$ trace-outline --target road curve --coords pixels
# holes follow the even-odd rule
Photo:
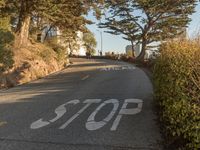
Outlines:
[[[60,72],[30,83],[6,90],[0,90],[0,150],[161,150],[161,136],[156,121],[156,117],[153,108],[153,89],[150,80],[142,70],[130,64],[118,61],[106,60],[100,60],[74,59],[75,63],[66,69]]]

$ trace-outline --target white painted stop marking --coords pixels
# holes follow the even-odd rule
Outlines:
[[[96,109],[89,117],[86,123],[86,128],[89,130],[96,130],[102,127],[108,123],[112,118],[116,112],[119,106],[119,101],[116,99],[111,99],[109,100],[108,100],[104,102],[99,106]],[[107,117],[102,120],[103,121],[96,122],[95,119],[96,114],[106,105],[108,104],[113,104],[114,107],[113,108],[109,114],[108,113]]]

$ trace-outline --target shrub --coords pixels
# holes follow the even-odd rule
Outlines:
[[[52,51],[53,53],[52,49],[51,49],[47,47],[48,48],[45,48],[41,51],[39,51],[39,56],[43,58],[42,59],[46,62],[51,63],[52,59]]]
[[[14,38],[13,34],[11,32],[4,29],[0,29],[0,72],[2,72],[12,67],[14,63],[13,57],[13,53],[11,49],[12,41],[13,43]]]
[[[173,145],[176,145],[175,149],[186,149],[197,150],[200,146],[200,42],[197,40],[190,41],[190,40],[172,41],[162,44],[160,50],[161,54],[157,60],[154,69],[155,98],[159,105],[160,115],[160,120],[163,122],[164,132],[167,137],[169,143],[173,143]]]
[[[57,60],[60,62],[65,62],[67,59],[66,55],[66,51],[63,49],[59,48],[59,50],[58,48],[56,52],[57,54]]]
[[[57,60],[61,62],[65,62],[67,58],[66,57],[66,48],[63,47],[60,42],[59,43],[57,37],[53,37],[51,38],[46,41],[46,44],[54,50],[57,54]]]
[[[8,69],[12,67],[14,63],[13,56],[13,54],[10,48],[8,47],[7,47],[0,45],[0,72],[3,72]]]
[[[122,54],[120,57],[122,61],[128,61],[129,58],[126,54]]]

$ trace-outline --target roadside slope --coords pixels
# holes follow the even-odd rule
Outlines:
[[[43,44],[35,43],[33,44],[26,44],[29,46],[22,48],[17,48],[13,47],[12,50],[14,55],[13,56],[14,64],[12,68],[4,72],[0,72],[0,88],[6,88],[29,82],[36,79],[43,77],[49,74],[60,70],[65,67],[68,63],[68,61],[66,57],[61,59],[59,59],[59,54],[55,52],[52,48],[48,47]]]

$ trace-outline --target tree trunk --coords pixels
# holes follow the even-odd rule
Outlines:
[[[139,55],[136,59],[136,60],[141,62],[145,60],[144,59],[146,53],[147,41],[148,40],[144,39],[142,41],[142,46],[141,51]]]
[[[131,39],[132,51],[132,56],[135,57],[135,53],[134,44],[132,40]]]
[[[22,47],[27,45],[29,41],[28,40],[29,36],[29,32],[31,17],[29,16],[24,16],[26,17],[22,17],[21,20],[20,18],[17,26],[17,30],[16,33],[17,37],[15,45],[18,47]]]
[[[69,56],[72,56],[73,55],[72,51],[72,47],[70,41],[69,42]]]
[[[29,32],[31,17],[29,14],[29,8],[30,4],[28,3],[31,1],[25,0],[20,0],[21,4],[20,6],[20,10],[18,20],[19,18],[16,30],[16,35],[15,46],[18,47],[22,47],[27,45],[28,43]]]

